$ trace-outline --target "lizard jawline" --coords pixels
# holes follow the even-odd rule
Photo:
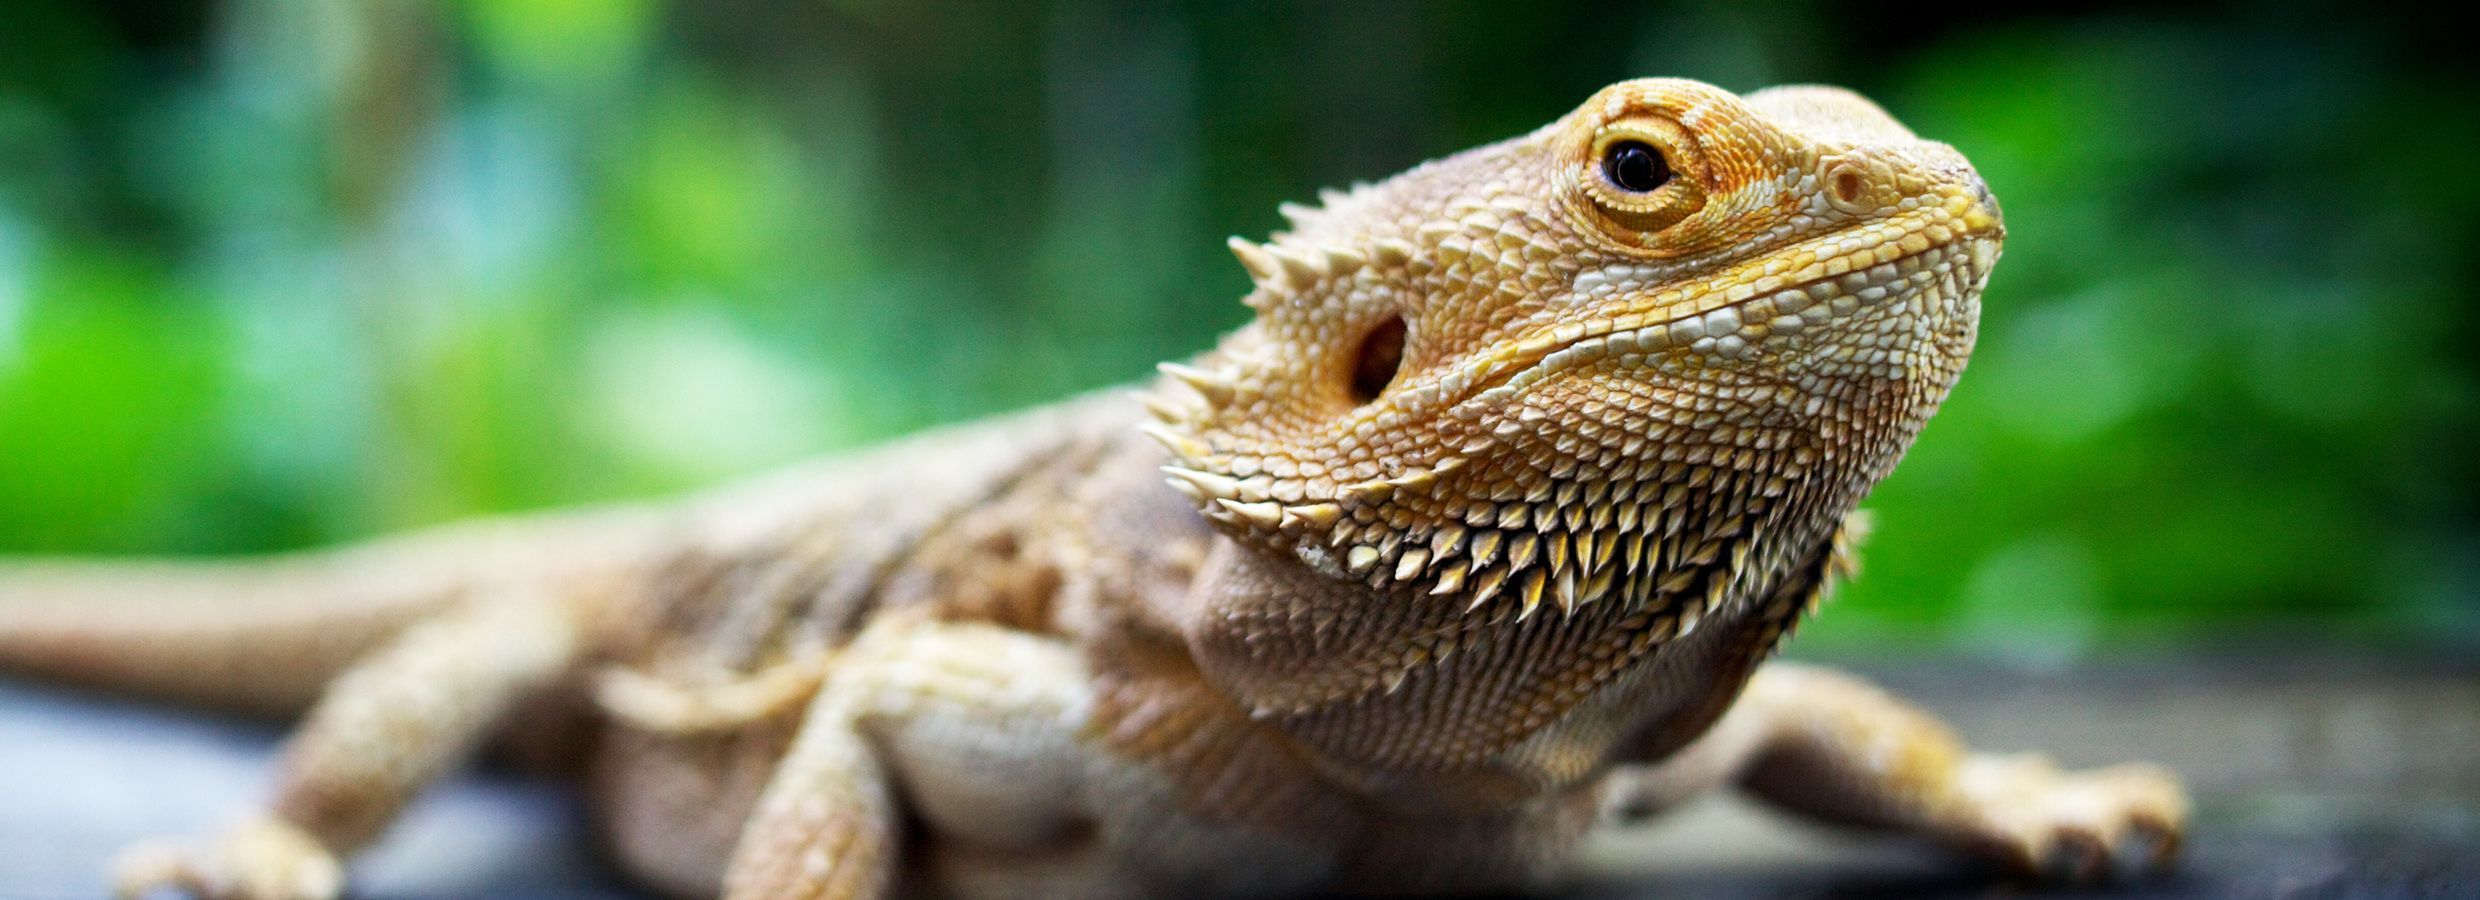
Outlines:
[[[1518,343],[1513,354],[1469,363],[1437,382],[1415,390],[1433,395],[1454,394],[1441,407],[1460,418],[1477,419],[1533,384],[1574,367],[1635,354],[1647,362],[1681,353],[1716,354],[1735,360],[1773,333],[1752,340],[1745,335],[1750,326],[1773,327],[1784,315],[1765,322],[1744,322],[1742,314],[1761,299],[1779,303],[1790,294],[1803,296],[1801,331],[1830,328],[1852,317],[1937,288],[1939,280],[1952,278],[1957,296],[1969,294],[1993,264],[1998,241],[1984,234],[1966,234],[1941,244],[1875,264],[1780,287],[1768,293],[1694,313],[1651,322],[1616,317],[1563,340],[1551,329]],[[1731,313],[1721,324],[1740,322],[1741,327],[1721,336],[1709,333],[1716,315]],[[1442,390],[1462,380],[1461,391]],[[1740,348],[1733,348],[1726,339],[1741,340]],[[1483,373],[1477,379],[1464,373],[1477,370]],[[1828,291],[1827,297],[1817,297],[1820,287]]]

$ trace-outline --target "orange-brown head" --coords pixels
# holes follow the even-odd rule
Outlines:
[[[1653,78],[1612,85],[1540,131],[1423,165],[1379,184],[1328,194],[1321,208],[1286,208],[1294,227],[1262,246],[1234,238],[1233,249],[1258,282],[1247,301],[1258,317],[1192,366],[1171,366],[1158,397],[1159,435],[1174,451],[1173,481],[1237,544],[1207,581],[1190,641],[1205,668],[1262,716],[1316,717],[1346,706],[1401,706],[1431,718],[1553,720],[1642,659],[1709,621],[1754,626],[1762,602],[1815,566],[1838,525],[1898,457],[1959,374],[1972,345],[1980,293],[2004,231],[1980,177],[1952,147],[1919,139],[1868,101],[1841,89],[1791,86],[1740,96],[1695,81]],[[1489,697],[1459,694],[1453,659],[1510,642],[1558,642],[1488,663]],[[1471,722],[1476,751],[1530,734]],[[1354,739],[1342,757],[1385,756],[1384,738]],[[1426,685],[1431,699],[1393,698]]]

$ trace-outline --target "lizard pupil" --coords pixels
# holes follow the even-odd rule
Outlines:
[[[1656,190],[1671,179],[1672,172],[1663,156],[1651,146],[1639,141],[1625,141],[1612,146],[1606,153],[1603,163],[1605,177],[1618,188],[1633,193],[1646,193]]]

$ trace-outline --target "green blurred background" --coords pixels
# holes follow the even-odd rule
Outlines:
[[[1242,322],[1245,280],[1220,238],[1276,229],[1275,203],[1536,127],[1611,80],[1683,74],[1742,90],[1797,80],[1851,85],[1974,159],[2005,203],[2012,241],[1988,294],[1981,351],[1950,405],[1872,502],[1881,525],[1863,576],[1803,647],[1909,647],[2068,660],[2102,649],[2245,636],[2471,648],[2480,632],[2475,266],[2480,184],[2472,54],[2445,31],[2351,7],[1906,17],[1870,5],[967,3],[890,0],[244,0],[62,4],[11,1],[0,23],[0,552],[226,553],[306,546],[469,515],[674,491],[904,431],[1133,379]]]

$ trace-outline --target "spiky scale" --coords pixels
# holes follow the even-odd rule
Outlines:
[[[1227,246],[1247,271],[1254,282],[1265,283],[1277,275],[1281,269],[1278,262],[1260,245],[1238,236],[1227,238]]]
[[[1360,253],[1344,248],[1330,247],[1323,250],[1325,266],[1328,271],[1336,275],[1346,275],[1358,270],[1367,264],[1367,257]]]
[[[1140,432],[1148,436],[1180,458],[1193,459],[1204,457],[1211,453],[1210,448],[1188,437],[1169,430],[1158,424],[1148,423],[1138,427]]]
[[[1175,486],[1185,485],[1202,493],[1205,497],[1220,498],[1235,498],[1239,496],[1239,482],[1228,476],[1181,467],[1168,465],[1161,468],[1171,479]]]
[[[1289,507],[1285,509],[1286,524],[1296,521],[1307,527],[1322,530],[1331,529],[1341,517],[1343,511],[1339,505],[1332,503],[1317,503]]]
[[[1681,593],[1687,590],[1704,573],[1700,568],[1682,567],[1670,573],[1658,582],[1658,592],[1665,595]]]
[[[1507,542],[1507,561],[1512,568],[1521,569],[1536,563],[1536,553],[1540,539],[1536,533],[1529,531],[1519,531],[1513,533]]]
[[[1215,502],[1223,508],[1252,524],[1264,527],[1275,527],[1281,525],[1283,518],[1283,508],[1278,504],[1270,501],[1252,502],[1245,502],[1219,497]]]
[[[1534,613],[1542,603],[1548,579],[1545,572],[1537,568],[1525,573],[1520,592],[1521,606],[1517,616],[1517,621],[1522,621]]]
[[[1398,559],[1394,572],[1395,579],[1399,581],[1409,581],[1424,571],[1429,560],[1429,552],[1424,548],[1414,548],[1403,551]]]
[[[1416,251],[1410,243],[1397,238],[1385,238],[1372,243],[1373,256],[1380,265],[1390,267],[1401,266],[1410,261]]]
[[[1348,549],[1346,557],[1346,566],[1349,571],[1358,573],[1373,570],[1381,555],[1377,547],[1366,544],[1357,544]]]
[[[1477,566],[1489,565],[1497,559],[1503,540],[1503,533],[1494,529],[1483,529],[1473,534],[1470,542],[1472,563]]]
[[[1207,372],[1184,364],[1166,361],[1156,364],[1160,372],[1177,380],[1196,391],[1212,405],[1218,407],[1228,405],[1233,398],[1237,389],[1236,383],[1225,376]]]
[[[1181,493],[1193,502],[1202,503],[1210,501],[1212,497],[1189,482],[1176,478],[1166,478],[1165,483]]]
[[[1305,289],[1315,284],[1327,275],[1322,259],[1316,260],[1282,248],[1272,246],[1265,248],[1277,263],[1286,287],[1295,290]]]
[[[1391,695],[1399,691],[1406,681],[1410,672],[1410,668],[1397,668],[1384,675],[1383,686],[1384,693]]]
[[[1152,392],[1145,392],[1140,395],[1140,401],[1150,416],[1163,425],[1177,425],[1184,424],[1197,412],[1191,405],[1169,399]]]
[[[1509,570],[1501,565],[1484,569],[1470,577],[1473,583],[1472,598],[1468,604],[1468,610],[1484,606],[1501,591],[1509,576]]]
[[[1592,576],[1583,587],[1579,603],[1581,605],[1594,603],[1607,595],[1613,587],[1617,573],[1614,569],[1604,568]]]

